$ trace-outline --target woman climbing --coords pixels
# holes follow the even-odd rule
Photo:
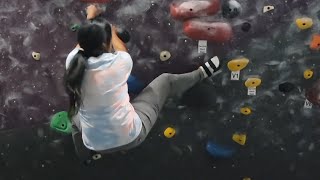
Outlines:
[[[68,94],[70,103],[68,112],[69,116],[81,131],[84,145],[89,149],[101,152],[111,152],[130,149],[139,145],[146,137],[155,123],[162,108],[168,97],[173,96],[179,96],[197,83],[210,76],[217,71],[220,66],[219,58],[215,57],[192,72],[183,74],[172,74],[164,73],[155,79],[134,99],[130,102],[128,91],[127,81],[132,69],[133,63],[125,45],[117,35],[117,28],[103,21],[85,24],[78,31],[77,38],[78,44],[76,48],[69,53],[66,62],[66,71],[64,79],[65,87]],[[100,13],[96,6],[92,5],[87,8],[88,19],[92,19]]]

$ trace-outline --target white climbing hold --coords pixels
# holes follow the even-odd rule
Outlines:
[[[40,61],[40,53],[34,52],[32,52],[32,55],[33,59],[38,61],[39,59]]]
[[[162,61],[166,61],[170,59],[171,57],[171,53],[168,51],[162,51],[160,54],[160,60]]]
[[[263,10],[263,14],[264,13],[274,10],[276,8],[273,6],[268,5],[270,6],[264,6]]]

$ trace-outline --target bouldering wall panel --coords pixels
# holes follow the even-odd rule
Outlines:
[[[222,68],[211,78],[204,81],[185,93],[181,99],[169,99],[155,127],[145,143],[126,154],[114,154],[101,161],[93,168],[82,167],[76,159],[70,137],[60,135],[50,130],[48,123],[53,114],[67,109],[68,101],[62,85],[66,56],[76,45],[76,30],[84,20],[84,9],[87,4],[77,0],[32,0],[28,1],[10,0],[1,0],[0,5],[0,90],[1,94],[0,123],[1,134],[0,161],[5,173],[0,175],[0,179],[65,179],[151,179],[242,179],[246,178],[257,179],[318,179],[320,175],[315,167],[319,167],[320,129],[318,117],[320,113],[319,109],[320,35],[320,3],[316,0],[256,0],[252,1],[240,0],[173,0],[169,1],[155,0],[117,0],[102,4],[106,10],[102,16],[130,33],[131,39],[127,44],[134,63],[133,75],[146,85],[163,72],[182,73],[190,71],[217,55],[222,61]],[[65,175],[50,173],[50,169],[57,169]],[[20,173],[12,173],[14,169]]]

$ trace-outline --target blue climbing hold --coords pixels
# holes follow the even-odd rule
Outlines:
[[[207,141],[206,149],[210,155],[211,155],[216,158],[228,158],[232,157],[235,152],[235,149],[228,147],[217,144],[210,141],[208,143]]]
[[[128,91],[129,93],[138,94],[143,90],[144,86],[145,85],[141,82],[143,81],[141,81],[134,76],[132,75],[130,75],[127,82],[128,86]]]

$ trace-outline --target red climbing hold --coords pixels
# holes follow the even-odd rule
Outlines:
[[[214,42],[226,42],[231,39],[233,33],[232,32],[232,28],[229,23],[219,22],[203,22],[195,20],[189,20],[184,23],[184,33],[189,37],[196,40],[206,40]]]
[[[315,36],[314,34],[311,42],[310,45],[310,49],[313,50],[320,50],[320,35],[319,34],[315,34]]]
[[[203,0],[205,1],[189,1],[178,4],[176,3],[172,3],[170,6],[170,11],[171,15],[174,19],[181,20],[185,20],[190,18],[197,17],[212,15],[218,12],[220,8],[220,0],[208,0],[210,1]]]

